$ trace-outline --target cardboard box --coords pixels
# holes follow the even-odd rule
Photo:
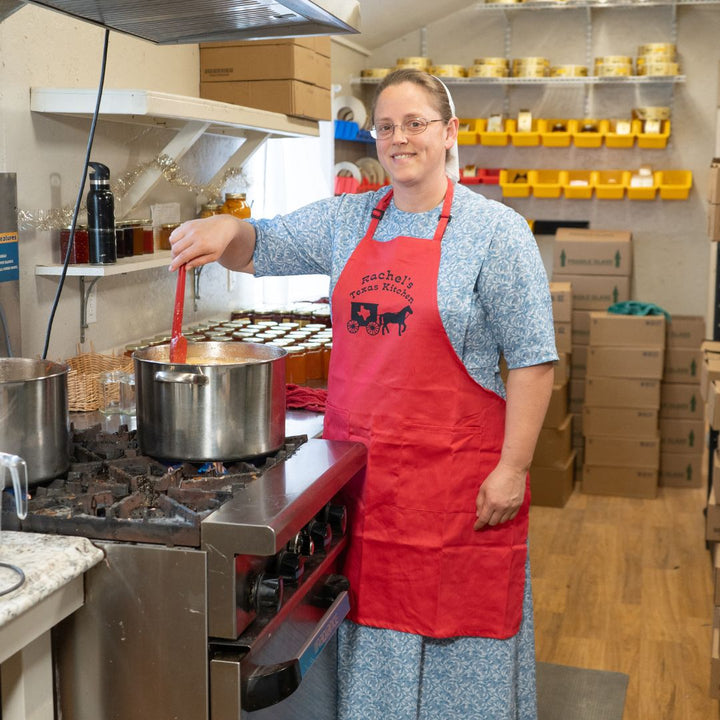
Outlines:
[[[594,466],[611,466],[648,468],[657,470],[660,466],[660,441],[659,436],[648,438],[601,436],[587,435],[585,439],[585,463]]]
[[[632,237],[629,231],[594,230],[562,227],[556,231],[554,246],[553,275],[608,275],[629,277],[632,272]]]
[[[713,605],[720,606],[720,543],[712,543],[711,552],[713,563],[713,584],[714,588],[713,599]],[[720,607],[715,607],[713,624],[713,628],[720,628]]]
[[[593,376],[656,379],[660,380],[663,376],[664,360],[664,352],[660,349],[625,347],[594,347],[592,345],[588,347],[587,360],[587,376]]]
[[[571,337],[571,322],[554,322],[556,349],[558,353],[570,353],[572,348]]]
[[[711,698],[720,699],[720,607],[714,607],[713,614],[712,640],[711,643],[711,661],[710,684],[709,694]]]
[[[665,348],[665,316],[642,316],[624,315],[595,311],[590,313],[590,329],[589,342],[591,346],[638,347]]]
[[[593,311],[585,310],[574,310],[572,314],[572,345],[588,345],[590,341],[590,316]]]
[[[650,408],[659,410],[661,399],[661,382],[657,379],[627,378],[612,378],[587,375],[585,379],[585,404],[600,407]]]
[[[705,437],[705,426],[704,421],[669,418],[661,418],[660,423],[661,453],[686,453],[701,452]]]
[[[567,353],[558,353],[558,359],[554,364],[554,384],[562,384],[568,381],[570,377],[570,371],[571,367],[570,362],[570,355]]]
[[[256,81],[269,80],[297,80],[327,89],[331,88],[331,71],[330,58],[296,43],[272,44],[239,43],[235,45],[222,44],[218,46],[206,45],[200,48],[200,82]]]
[[[711,384],[717,380],[720,380],[720,359],[711,355],[705,357],[701,363],[700,370],[700,390],[703,400],[708,401],[711,389]]]
[[[569,388],[569,402],[578,401],[582,404],[585,400],[585,378],[576,378],[574,377],[570,379]],[[582,410],[577,411],[582,413]]]
[[[660,394],[660,417],[704,420],[704,407],[699,385],[695,384],[672,383],[662,382]]]
[[[622,276],[580,275],[567,275],[566,277],[572,284],[572,298],[573,308],[577,310],[605,310],[612,304],[630,299],[630,278]]]
[[[711,390],[709,391],[706,403],[707,407],[706,415],[709,426],[716,430],[720,430],[720,381],[716,380],[711,383]]]
[[[720,159],[714,158],[711,163],[708,178],[708,184],[707,203],[720,204]]]
[[[583,430],[586,437],[604,435],[618,437],[655,438],[658,433],[658,411],[653,409],[633,408],[614,408],[590,406],[586,403],[583,409]]]
[[[668,383],[681,383],[688,384],[695,383],[699,385],[702,361],[702,353],[700,349],[680,348],[665,349],[664,368],[663,380]]]
[[[330,57],[331,55],[331,36],[299,36],[291,38],[270,38],[263,40],[237,41],[235,40],[222,42],[200,43],[200,49],[245,46],[249,47],[276,46],[297,46],[310,49],[317,53]]]
[[[709,240],[715,242],[720,241],[720,204],[716,203],[708,203],[706,212],[707,222],[707,234]]]
[[[292,80],[271,80],[267,81],[200,82],[200,96],[207,99],[261,109],[274,112],[316,120],[332,120],[332,112],[330,91],[311,84]]]
[[[567,282],[556,282],[554,281],[549,283],[552,303],[553,318],[555,322],[570,322],[572,318],[572,304],[571,285]]]
[[[572,416],[568,414],[565,420],[556,428],[541,428],[532,462],[532,464],[546,467],[561,466],[565,465],[568,457],[571,453],[572,447]]]
[[[705,339],[706,330],[705,319],[701,316],[691,316],[673,315],[670,322],[666,323],[666,348],[687,348],[696,349],[700,347]]]
[[[586,375],[588,351],[589,346],[585,345],[574,345],[573,343],[570,362],[571,366],[571,377],[584,378]]]
[[[703,454],[697,453],[660,453],[659,485],[665,487],[699,488],[703,486]]]
[[[618,467],[594,466],[586,462],[583,467],[582,486],[582,493],[641,498],[653,498],[657,496],[658,476],[658,469]]]
[[[572,494],[574,486],[575,453],[571,452],[565,463],[561,466],[547,467],[532,465],[530,471],[531,504],[537,506],[564,507]]]
[[[543,427],[559,428],[565,420],[568,412],[568,382],[557,385],[553,385],[553,388],[547,412],[543,423]]]
[[[714,486],[710,492],[706,509],[706,540],[716,542],[720,541],[720,507],[716,503],[716,496]]]
[[[583,414],[581,413],[572,413],[572,442],[573,448],[584,448]]]

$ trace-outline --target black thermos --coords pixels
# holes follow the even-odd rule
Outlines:
[[[115,263],[117,259],[114,212],[114,198],[110,188],[108,167],[100,163],[90,162],[92,170],[90,174],[90,189],[87,196],[88,231],[89,251],[89,260],[91,264],[104,264]]]

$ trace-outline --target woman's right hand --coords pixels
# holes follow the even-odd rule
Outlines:
[[[252,271],[252,255],[254,250],[255,232],[252,226],[229,214],[219,214],[207,218],[191,220],[183,223],[170,234],[171,253],[172,259],[168,270],[173,271],[182,265],[191,268],[217,261],[230,269],[241,271]]]

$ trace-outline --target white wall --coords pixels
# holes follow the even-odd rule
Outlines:
[[[27,5],[0,24],[0,170],[17,173],[19,210],[30,218],[26,226],[34,228],[40,213],[72,207],[78,191],[90,120],[30,113],[30,87],[97,88],[104,30],[48,10]],[[89,326],[83,350],[106,351],[123,347],[126,343],[168,331],[171,322],[175,280],[164,268],[105,278],[97,283],[97,322]],[[105,88],[140,88],[197,97],[199,73],[198,46],[162,46],[110,32]],[[35,265],[59,262],[58,232],[23,228],[19,233],[22,348],[14,354],[30,357],[41,354],[50,311],[58,279],[35,276]],[[156,157],[175,134],[168,130],[99,120],[91,158],[108,164],[115,179]],[[246,275],[231,275],[217,265],[204,267],[200,280],[200,300],[195,311],[189,275],[185,309],[186,321],[227,315],[232,308],[246,306],[266,297],[277,298],[277,291]],[[78,349],[80,307],[78,278],[67,278],[54,323],[48,357],[57,360],[75,355]],[[205,137],[178,163],[189,182],[207,184],[241,141],[234,138]],[[281,193],[277,174],[265,174],[268,152],[260,150],[241,177],[228,183],[224,191],[246,191],[251,202]],[[317,163],[304,178],[295,178],[298,186],[327,195],[331,186],[331,151],[322,153],[321,147],[331,147],[331,131],[325,127],[322,139],[301,139],[298,143],[312,146]],[[161,180],[134,216],[150,217],[150,203],[180,202],[182,220],[195,216],[200,199],[184,188]],[[291,300],[306,292],[309,299],[322,290],[322,282],[309,285],[296,281],[281,287],[281,297]],[[122,217],[126,209],[118,198],[115,215]],[[266,213],[277,213],[279,205],[267,202]],[[281,192],[287,210],[289,181]],[[270,144],[293,142],[277,139]],[[277,156],[283,149],[268,151]]]
[[[673,313],[705,315],[707,305],[709,248],[705,228],[705,200],[708,168],[714,153],[720,5],[682,7],[677,10],[677,46],[686,83],[670,87],[653,85],[622,88],[598,86],[589,93],[590,117],[628,116],[633,106],[673,104],[672,138],[667,150],[611,149],[589,150],[577,149],[461,147],[460,163],[488,167],[625,169],[648,163],[659,169],[692,169],[695,183],[688,201],[599,201],[515,199],[504,200],[528,218],[589,220],[593,228],[632,229],[635,242],[634,298],[657,303]],[[375,50],[361,67],[392,67],[399,57],[421,55],[423,48],[434,63],[471,65],[476,56],[504,56],[506,27],[503,13],[476,10],[470,2],[467,8],[427,27],[424,35],[415,31]],[[586,64],[586,12],[582,10],[507,13],[511,20],[511,57],[544,55],[554,64]],[[585,90],[572,87],[451,86],[458,112],[463,117],[487,117],[490,112],[501,112],[507,103],[510,116],[527,107],[538,117],[582,117],[585,104]],[[636,56],[639,44],[671,41],[672,9],[668,7],[592,10],[593,43],[591,57],[610,54]],[[537,239],[549,270],[551,259],[551,237]],[[369,104],[373,86],[353,86],[353,93]],[[491,198],[502,199],[498,187],[479,186]]]

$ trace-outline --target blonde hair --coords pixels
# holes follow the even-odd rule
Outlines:
[[[441,118],[447,123],[454,115],[445,86],[438,79],[424,71],[413,69],[399,69],[388,74],[380,83],[377,88],[372,102],[371,113],[372,122],[375,123],[375,111],[380,94],[388,87],[407,82],[415,84],[424,89],[430,97]]]

